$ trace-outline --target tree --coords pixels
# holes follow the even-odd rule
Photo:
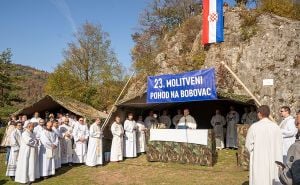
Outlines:
[[[107,33],[103,32],[100,25],[97,26],[87,22],[80,28],[78,32],[74,34],[76,40],[68,44],[68,48],[64,52],[64,60],[49,77],[46,86],[46,92],[53,95],[70,97],[86,103],[100,109],[107,109],[107,107],[111,105],[112,99],[115,99],[118,95],[122,86],[124,78],[124,69],[118,61],[114,52],[111,48],[111,44]],[[108,91],[106,90],[112,87],[106,85],[107,83],[116,88],[112,91]]]
[[[21,102],[22,100],[15,92],[15,91],[20,89],[21,88],[16,85],[16,82],[17,78],[16,78],[12,75],[15,70],[14,66],[12,64],[12,59],[11,61],[12,53],[10,49],[7,49],[1,53],[0,56],[0,107],[4,107],[8,105],[10,105],[11,106],[13,102]]]

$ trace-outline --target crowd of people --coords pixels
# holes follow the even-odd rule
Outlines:
[[[269,119],[270,113],[269,106],[263,105],[258,108],[257,113],[259,121],[254,123],[248,130],[245,145],[250,154],[250,166],[249,183],[250,185],[263,184],[275,185],[280,184],[289,185],[300,184],[300,146],[299,142],[300,130],[300,112],[297,113],[297,118],[296,120],[292,117],[290,108],[286,106],[281,107],[280,112],[283,119],[279,125]]]
[[[20,116],[18,120],[13,115],[9,122],[1,145],[7,147],[6,160],[7,168],[6,175],[17,182],[22,183],[31,183],[38,179],[46,179],[51,176],[55,175],[56,171],[63,166],[71,166],[75,164],[85,164],[88,166],[97,166],[103,164],[103,160],[102,141],[103,133],[101,129],[101,121],[98,117],[88,128],[88,125],[83,117],[76,119],[75,115],[64,114],[59,113],[55,118],[53,113],[49,115],[44,119],[40,118],[37,111],[32,118],[28,120],[26,116]],[[126,145],[128,149],[125,156],[131,157],[135,157],[138,152],[144,152],[145,143],[138,145],[130,146],[131,139],[126,139]],[[126,136],[130,137],[129,131],[137,127],[130,128],[130,125],[125,124]],[[112,126],[113,135],[116,133],[114,126]],[[115,140],[112,144],[112,150],[115,146]],[[122,149],[123,145],[122,143],[117,149]],[[112,151],[112,161],[115,154]],[[133,148],[135,152],[130,153]],[[142,134],[138,134],[138,139]],[[136,135],[131,135],[133,139]],[[121,131],[119,134],[122,135]]]
[[[103,165],[103,160],[102,139],[103,135],[100,118],[95,119],[89,127],[84,117],[80,117],[77,120],[75,115],[58,113],[56,117],[52,114],[46,114],[45,119],[40,118],[37,111],[32,118],[27,120],[26,114],[17,118],[12,116],[7,128],[1,145],[6,146],[7,150],[6,156],[7,170],[6,175],[20,183],[29,183],[41,178],[45,179],[51,176],[55,175],[56,171],[63,166],[71,166],[75,164],[85,164],[89,166]],[[275,161],[291,164],[291,155],[287,152],[299,136],[296,124],[300,130],[300,112],[295,125],[295,120],[290,114],[290,108],[286,106],[282,107],[280,113],[283,119],[279,126],[268,119],[270,112],[269,106],[260,106],[256,112],[255,107],[245,107],[241,120],[239,114],[232,105],[225,118],[221,113],[219,109],[215,110],[215,114],[211,119],[211,124],[213,127],[216,139],[216,146],[219,150],[224,148],[224,135],[226,135],[226,148],[237,148],[237,133],[236,124],[241,123],[251,125],[248,132],[246,142],[246,147],[250,153],[250,184],[273,184],[269,180],[279,180],[274,173],[278,171]],[[128,114],[124,123],[119,116],[115,117],[110,129],[113,137],[111,146],[110,159],[111,162],[117,162],[121,161],[125,158],[133,158],[146,151],[146,131],[150,129],[164,129],[168,128],[183,129],[196,129],[197,125],[196,120],[190,114],[189,109],[184,109],[183,112],[179,109],[176,115],[172,118],[168,115],[168,111],[164,109],[160,117],[151,110],[145,119],[140,115],[135,122],[133,113]],[[224,133],[224,129],[227,124],[226,133]]]

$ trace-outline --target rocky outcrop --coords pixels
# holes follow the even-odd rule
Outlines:
[[[293,114],[300,109],[300,21],[293,20],[269,14],[262,14],[257,16],[255,25],[255,33],[251,35],[246,39],[243,39],[242,21],[241,14],[244,10],[230,9],[225,12],[225,41],[220,44],[213,44],[205,48],[200,45],[201,33],[196,34],[190,51],[186,54],[184,45],[187,37],[179,28],[175,35],[170,37],[166,36],[164,40],[166,46],[165,50],[158,54],[155,60],[160,67],[158,74],[173,73],[181,72],[180,62],[192,62],[191,58],[199,52],[205,52],[205,61],[201,68],[216,67],[217,87],[225,92],[241,95],[247,95],[246,91],[233,78],[219,62],[224,61],[237,75],[257,98],[262,104],[266,104],[271,107],[273,116],[279,121],[278,111],[280,106],[287,105],[291,107]],[[125,98],[133,97],[146,91],[145,78],[139,78],[132,84],[141,84],[131,86]],[[263,85],[263,79],[273,79],[275,85],[267,86]],[[201,24],[201,16],[197,16],[197,24]],[[194,68],[187,70],[197,70]]]

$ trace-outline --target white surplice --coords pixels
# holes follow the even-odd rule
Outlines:
[[[100,125],[97,125],[97,123],[93,123],[90,128],[89,135],[89,140],[87,154],[86,164],[87,166],[91,166],[102,165],[103,163],[102,144],[102,135]]]
[[[281,130],[283,139],[283,161],[286,165],[287,161],[287,153],[289,148],[295,141],[295,137],[298,131],[295,125],[295,119],[291,116],[289,116],[283,119],[279,126]]]
[[[181,117],[177,126],[177,127],[181,127],[185,128],[184,127],[188,129],[196,129],[197,125],[197,124],[195,120],[191,115],[189,115]]]
[[[7,166],[6,176],[15,176],[17,161],[20,148],[22,133],[22,131],[18,129],[16,129],[11,133],[10,142],[11,148],[10,152],[9,159]]]
[[[44,177],[54,175],[55,173],[55,156],[57,152],[55,151],[59,148],[52,149],[52,145],[54,145],[58,147],[58,138],[54,131],[50,130],[44,129],[41,135],[40,140],[41,143],[40,148],[39,158],[40,172],[40,176]]]
[[[235,111],[231,111],[227,114],[226,118],[227,124],[226,143],[226,147],[232,147],[237,148],[237,125],[239,121],[239,114]]]
[[[137,144],[136,149],[137,147],[137,153],[142,153],[146,151],[146,145],[145,130],[146,129],[145,125],[143,121],[137,121],[136,126],[137,124]]]
[[[89,136],[89,131],[87,125],[83,124],[79,124],[74,128],[73,133],[73,134],[75,145],[75,152],[73,156],[73,163],[85,163],[86,159],[87,147],[87,140]],[[80,141],[80,138],[85,139],[85,141]]]
[[[63,164],[72,163],[73,161],[73,157],[72,140],[73,136],[72,135],[73,128],[71,126],[64,124],[59,127],[59,128],[61,135],[62,133],[63,139],[61,141],[61,163]]]
[[[249,128],[246,139],[246,143],[245,145],[248,150],[250,154],[250,162],[249,169],[250,167],[249,181],[249,185],[275,185],[280,184],[278,177],[278,168],[274,161],[278,161],[282,162],[282,138],[280,129],[277,124],[273,122],[266,118],[263,119],[255,123]]]
[[[133,120],[126,120],[124,123],[124,129],[125,133],[124,140],[124,157],[135,157],[137,156],[136,145],[136,122]]]
[[[61,168],[62,161],[61,158],[61,145],[63,138],[62,134],[59,129],[59,128],[52,127],[52,129],[56,135],[58,139],[58,145],[56,150],[54,151],[56,152],[55,155],[55,169]]]
[[[114,122],[111,127],[111,131],[113,136],[111,150],[110,157],[110,161],[122,161],[123,159],[123,140],[124,130],[122,125],[115,122]]]
[[[224,136],[223,127],[226,123],[224,116],[217,114],[218,115],[214,115],[211,120],[211,124],[213,127],[215,135],[216,141],[216,148],[222,149],[223,147],[224,149]]]
[[[22,134],[20,147],[20,151],[21,151],[18,156],[17,166],[16,170],[15,179],[16,182],[23,183],[33,182],[35,179],[40,178],[39,171],[37,164],[38,159],[38,155],[37,151],[38,141],[35,137],[34,133],[31,132],[27,129],[26,128]]]

